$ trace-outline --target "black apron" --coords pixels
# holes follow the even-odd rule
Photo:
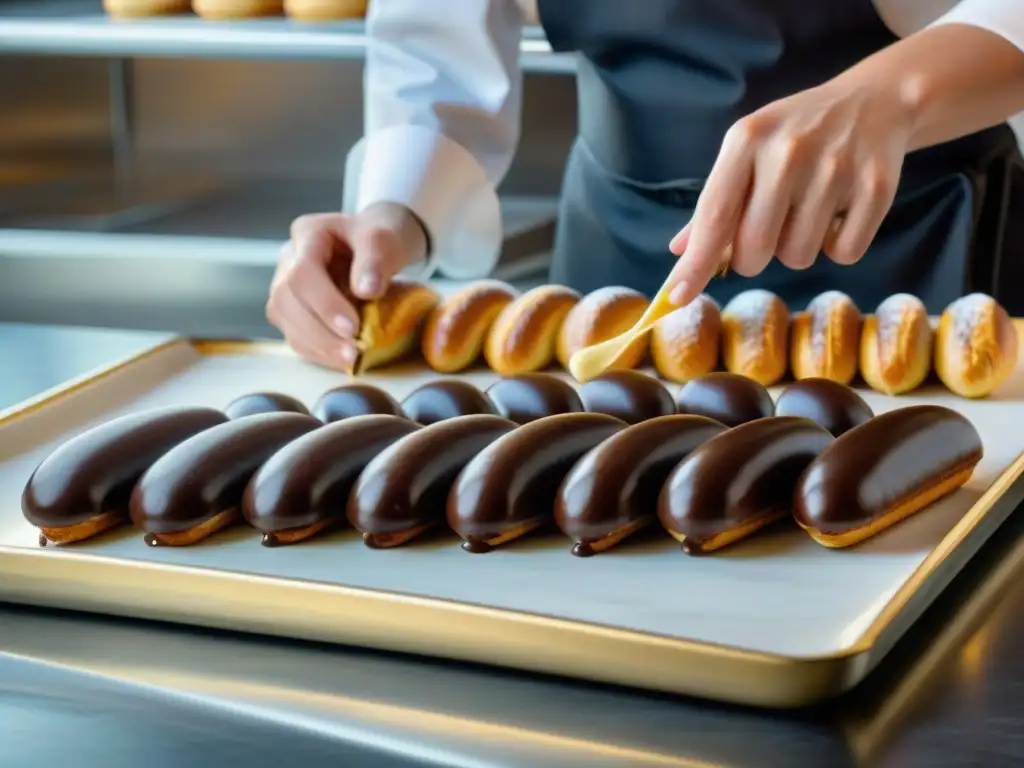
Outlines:
[[[578,52],[579,133],[566,169],[550,280],[586,292],[608,285],[627,285],[653,297],[675,262],[667,243],[688,220],[730,125],[772,101],[820,84],[896,40],[868,0],[539,0],[540,19],[554,50]],[[889,295],[901,291],[919,296],[934,313],[958,296],[977,289],[997,296],[1017,315],[1024,296],[1014,297],[1024,259],[1024,231],[1008,213],[1011,199],[1024,199],[1024,177],[1014,134],[1005,125],[911,154],[906,158],[897,199],[865,257],[856,265],[840,266],[823,257],[808,270],[792,271],[775,261],[754,280],[731,274],[710,284],[706,291],[722,303],[754,285],[777,292],[792,308],[801,308],[818,293],[836,288],[849,294],[865,312]]]

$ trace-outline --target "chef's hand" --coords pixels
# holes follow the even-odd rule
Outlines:
[[[405,207],[389,204],[377,204],[354,216],[337,213],[312,214],[299,217],[292,223],[290,239],[283,248],[266,307],[267,320],[283,333],[288,344],[303,358],[326,367],[347,369],[356,356],[354,341],[358,333],[359,316],[348,296],[369,300],[381,297],[393,277],[405,267],[424,258],[427,250],[426,234],[418,219]]]
[[[911,117],[897,93],[883,82],[853,88],[840,80],[777,101],[740,120],[728,132],[690,223],[670,241],[670,250],[681,257],[672,272],[670,300],[683,306],[701,293],[728,257],[731,270],[746,277],[759,274],[774,257],[793,270],[811,267],[821,251],[838,264],[853,264],[863,256],[893,201],[903,161],[912,135]]]

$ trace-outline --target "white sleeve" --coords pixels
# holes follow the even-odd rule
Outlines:
[[[905,37],[926,27],[950,24],[965,24],[981,28],[1000,36],[1024,52],[1024,0],[875,0],[876,7],[883,20],[896,35]],[[1008,121],[1016,132],[1024,151],[1024,113],[1020,113]]]
[[[426,227],[431,249],[428,263],[412,269],[421,278],[436,269],[452,279],[471,279],[489,274],[498,260],[504,235],[497,188],[510,166],[519,141],[522,88],[522,76],[518,61],[523,22],[518,0],[372,0],[367,17],[367,45],[364,82],[365,126],[363,139],[350,151],[346,166],[344,211],[355,212],[381,201],[405,205],[416,214]]]
[[[897,36],[906,37],[927,27],[954,23],[971,25],[982,28],[1001,36],[1024,51],[1024,0],[873,0],[881,18]]]

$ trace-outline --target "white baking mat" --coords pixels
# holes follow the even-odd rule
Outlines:
[[[243,526],[190,548],[148,548],[133,528],[73,548],[77,552],[338,583],[349,586],[406,593],[553,616],[794,657],[814,657],[848,650],[932,549],[1024,447],[1024,369],[1018,374],[991,399],[971,403],[935,389],[898,399],[863,393],[877,412],[921,401],[952,406],[970,417],[983,436],[986,453],[970,485],[926,511],[857,548],[844,551],[826,550],[795,528],[776,529],[709,557],[687,557],[668,536],[629,543],[587,560],[570,556],[570,542],[559,534],[523,540],[484,556],[465,553],[455,537],[443,537],[388,551],[368,550],[353,531],[342,531],[295,546],[266,549],[255,532]],[[298,397],[311,406],[320,393],[345,381],[345,377],[279,354],[202,355],[183,341],[0,428],[0,544],[37,549],[37,533],[20,514],[20,495],[29,473],[54,445],[89,426],[126,412],[165,404],[199,404],[221,407],[239,394],[271,389]],[[366,377],[399,398],[436,374],[410,368]],[[465,377],[482,387],[494,380],[494,374],[478,372]],[[50,546],[43,557],[62,557],[60,549]]]

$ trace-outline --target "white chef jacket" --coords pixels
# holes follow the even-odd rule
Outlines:
[[[436,270],[453,279],[475,279],[489,274],[499,258],[504,229],[496,189],[508,170],[519,142],[523,76],[518,63],[522,29],[532,4],[530,0],[372,0],[367,19],[364,138],[350,151],[346,166],[344,211],[355,212],[381,201],[402,204],[414,212],[426,227],[432,250],[426,263],[413,266],[406,272],[422,279]],[[929,26],[955,23],[972,25],[997,33],[1024,51],[1024,0],[873,0],[881,18],[896,36],[904,37]],[[1011,121],[1024,137],[1024,113]]]

